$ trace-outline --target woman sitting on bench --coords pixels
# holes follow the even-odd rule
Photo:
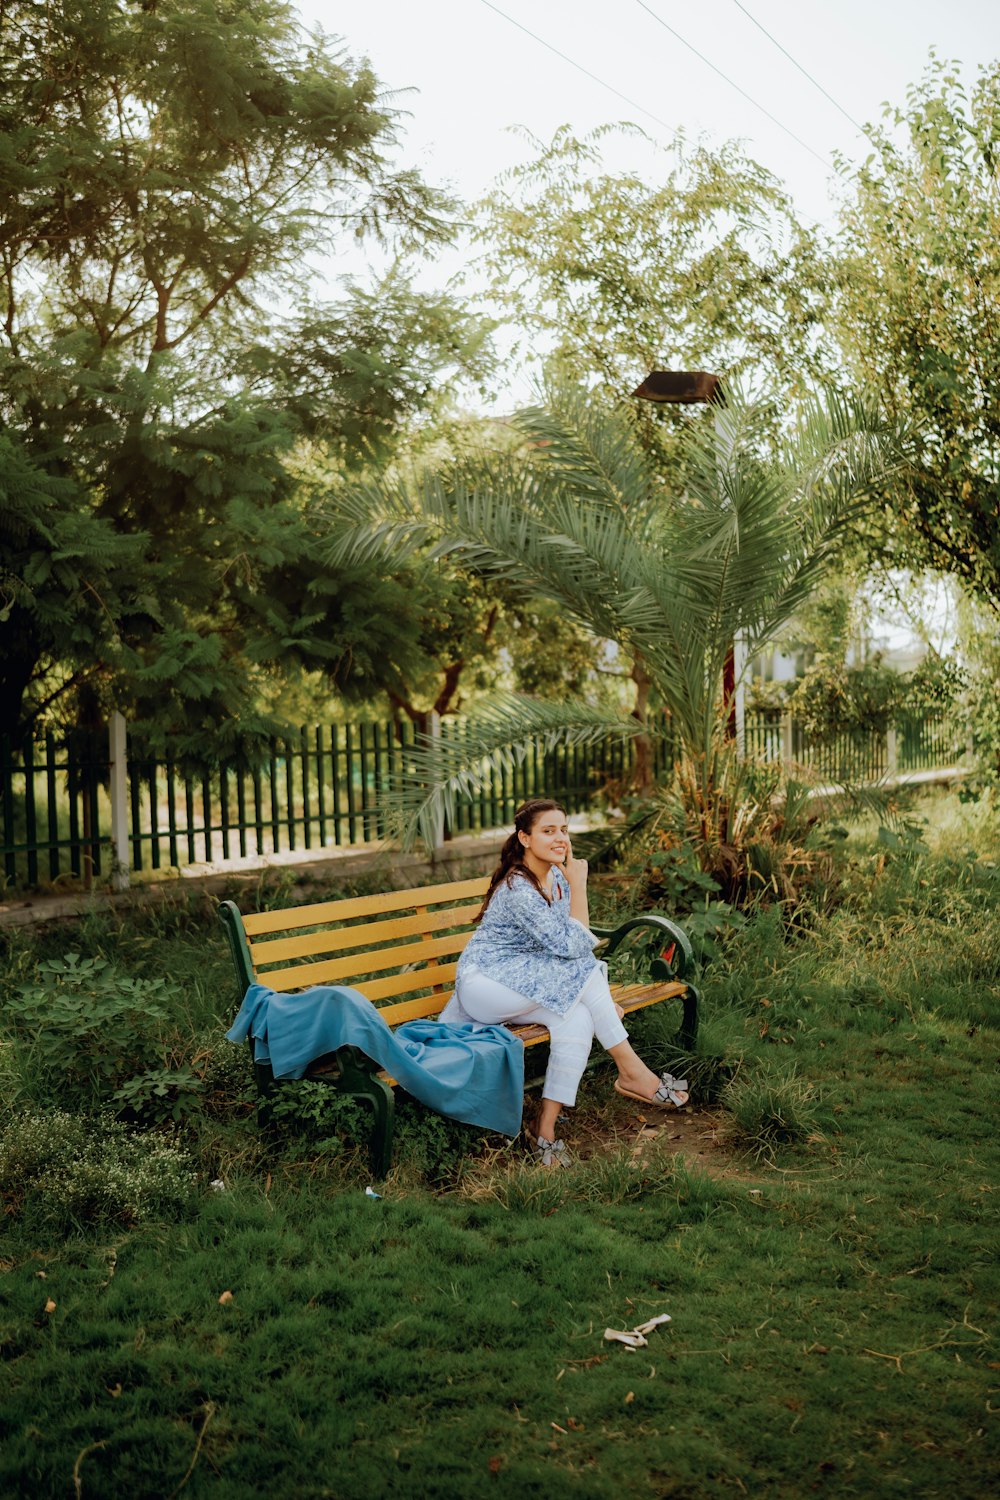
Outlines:
[[[479,926],[459,959],[453,1000],[440,1017],[444,1021],[543,1023],[551,1035],[550,1056],[536,1128],[536,1158],[542,1166],[570,1165],[565,1143],[556,1137],[556,1123],[562,1109],[573,1106],[595,1035],[617,1065],[616,1091],[651,1107],[679,1107],[687,1102],[686,1082],[665,1073],[658,1076],[642,1062],[628,1041],[621,1010],[610,995],[606,965],[594,957],[595,938],[588,928],[587,861],[573,857],[565,813],[556,801],[533,798],[515,813],[515,831],[506,841],[478,918]]]

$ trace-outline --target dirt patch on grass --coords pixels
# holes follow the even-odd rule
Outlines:
[[[612,1101],[602,1110],[579,1110],[566,1126],[567,1142],[579,1158],[585,1160],[612,1150],[630,1149],[636,1157],[666,1151],[690,1167],[717,1177],[748,1175],[722,1139],[722,1115],[707,1108],[689,1105],[681,1110],[666,1112]]]

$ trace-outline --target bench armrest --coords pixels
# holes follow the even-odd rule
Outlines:
[[[255,981],[253,963],[241,913],[235,903],[229,900],[219,902],[219,915],[225,927],[236,972],[239,997],[241,1001],[247,990]]]
[[[669,919],[657,913],[649,913],[628,919],[616,928],[602,928],[592,924],[590,929],[596,936],[607,940],[606,955],[612,954],[629,932],[647,927],[664,938],[664,951],[651,961],[650,974],[652,979],[679,980],[694,967],[694,955],[690,941],[682,928]]]

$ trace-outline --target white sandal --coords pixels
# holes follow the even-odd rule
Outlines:
[[[535,1162],[543,1168],[561,1167],[566,1169],[572,1165],[572,1157],[563,1139],[548,1140],[544,1137],[538,1136],[535,1140],[533,1151]]]
[[[645,1097],[621,1086],[617,1079],[614,1084],[614,1089],[621,1095],[633,1101],[659,1108],[675,1107],[682,1108],[689,1102],[688,1080],[676,1079],[667,1072],[661,1074],[659,1086],[652,1097]]]

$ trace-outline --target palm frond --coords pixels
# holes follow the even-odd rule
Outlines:
[[[773,450],[767,409],[732,385],[717,419],[688,422],[678,441],[687,494],[671,496],[628,415],[604,406],[587,392],[555,387],[546,406],[532,407],[514,420],[527,446],[498,456],[472,454],[449,468],[357,490],[338,505],[331,556],[384,561],[422,549],[432,558],[452,556],[471,569],[552,599],[586,628],[641,656],[684,744],[708,764],[718,728],[718,700],[724,660],[738,633],[752,654],[763,648],[809,597],[834,558],[847,524],[867,502],[897,457],[899,443],[872,399],[825,391],[810,401],[780,453]],[[454,786],[428,805],[437,817],[464,770],[426,765],[424,781]],[[483,756],[514,754],[505,741],[489,742],[490,723],[483,720]]]
[[[377,483],[362,484],[331,497],[315,510],[315,522],[327,532],[322,546],[325,560],[333,566],[383,565],[390,569],[397,568],[421,552],[440,535],[440,527],[435,516],[426,512],[411,489],[399,480],[384,479]]]
[[[391,783],[381,803],[391,831],[407,849],[418,837],[432,847],[445,820],[454,825],[459,801],[479,794],[505,772],[512,773],[536,748],[547,754],[557,746],[588,744],[613,736],[628,740],[644,730],[633,717],[578,703],[560,705],[516,694],[505,694],[483,702],[459,725],[447,725],[440,737],[426,737],[408,754],[408,764],[399,779]]]
[[[654,489],[647,456],[640,440],[634,416],[622,409],[612,410],[580,388],[555,383],[546,390],[546,405],[529,407],[515,414],[512,423],[528,443],[531,457],[557,488],[575,494],[577,500],[618,507],[635,524],[641,525],[648,519]]]

